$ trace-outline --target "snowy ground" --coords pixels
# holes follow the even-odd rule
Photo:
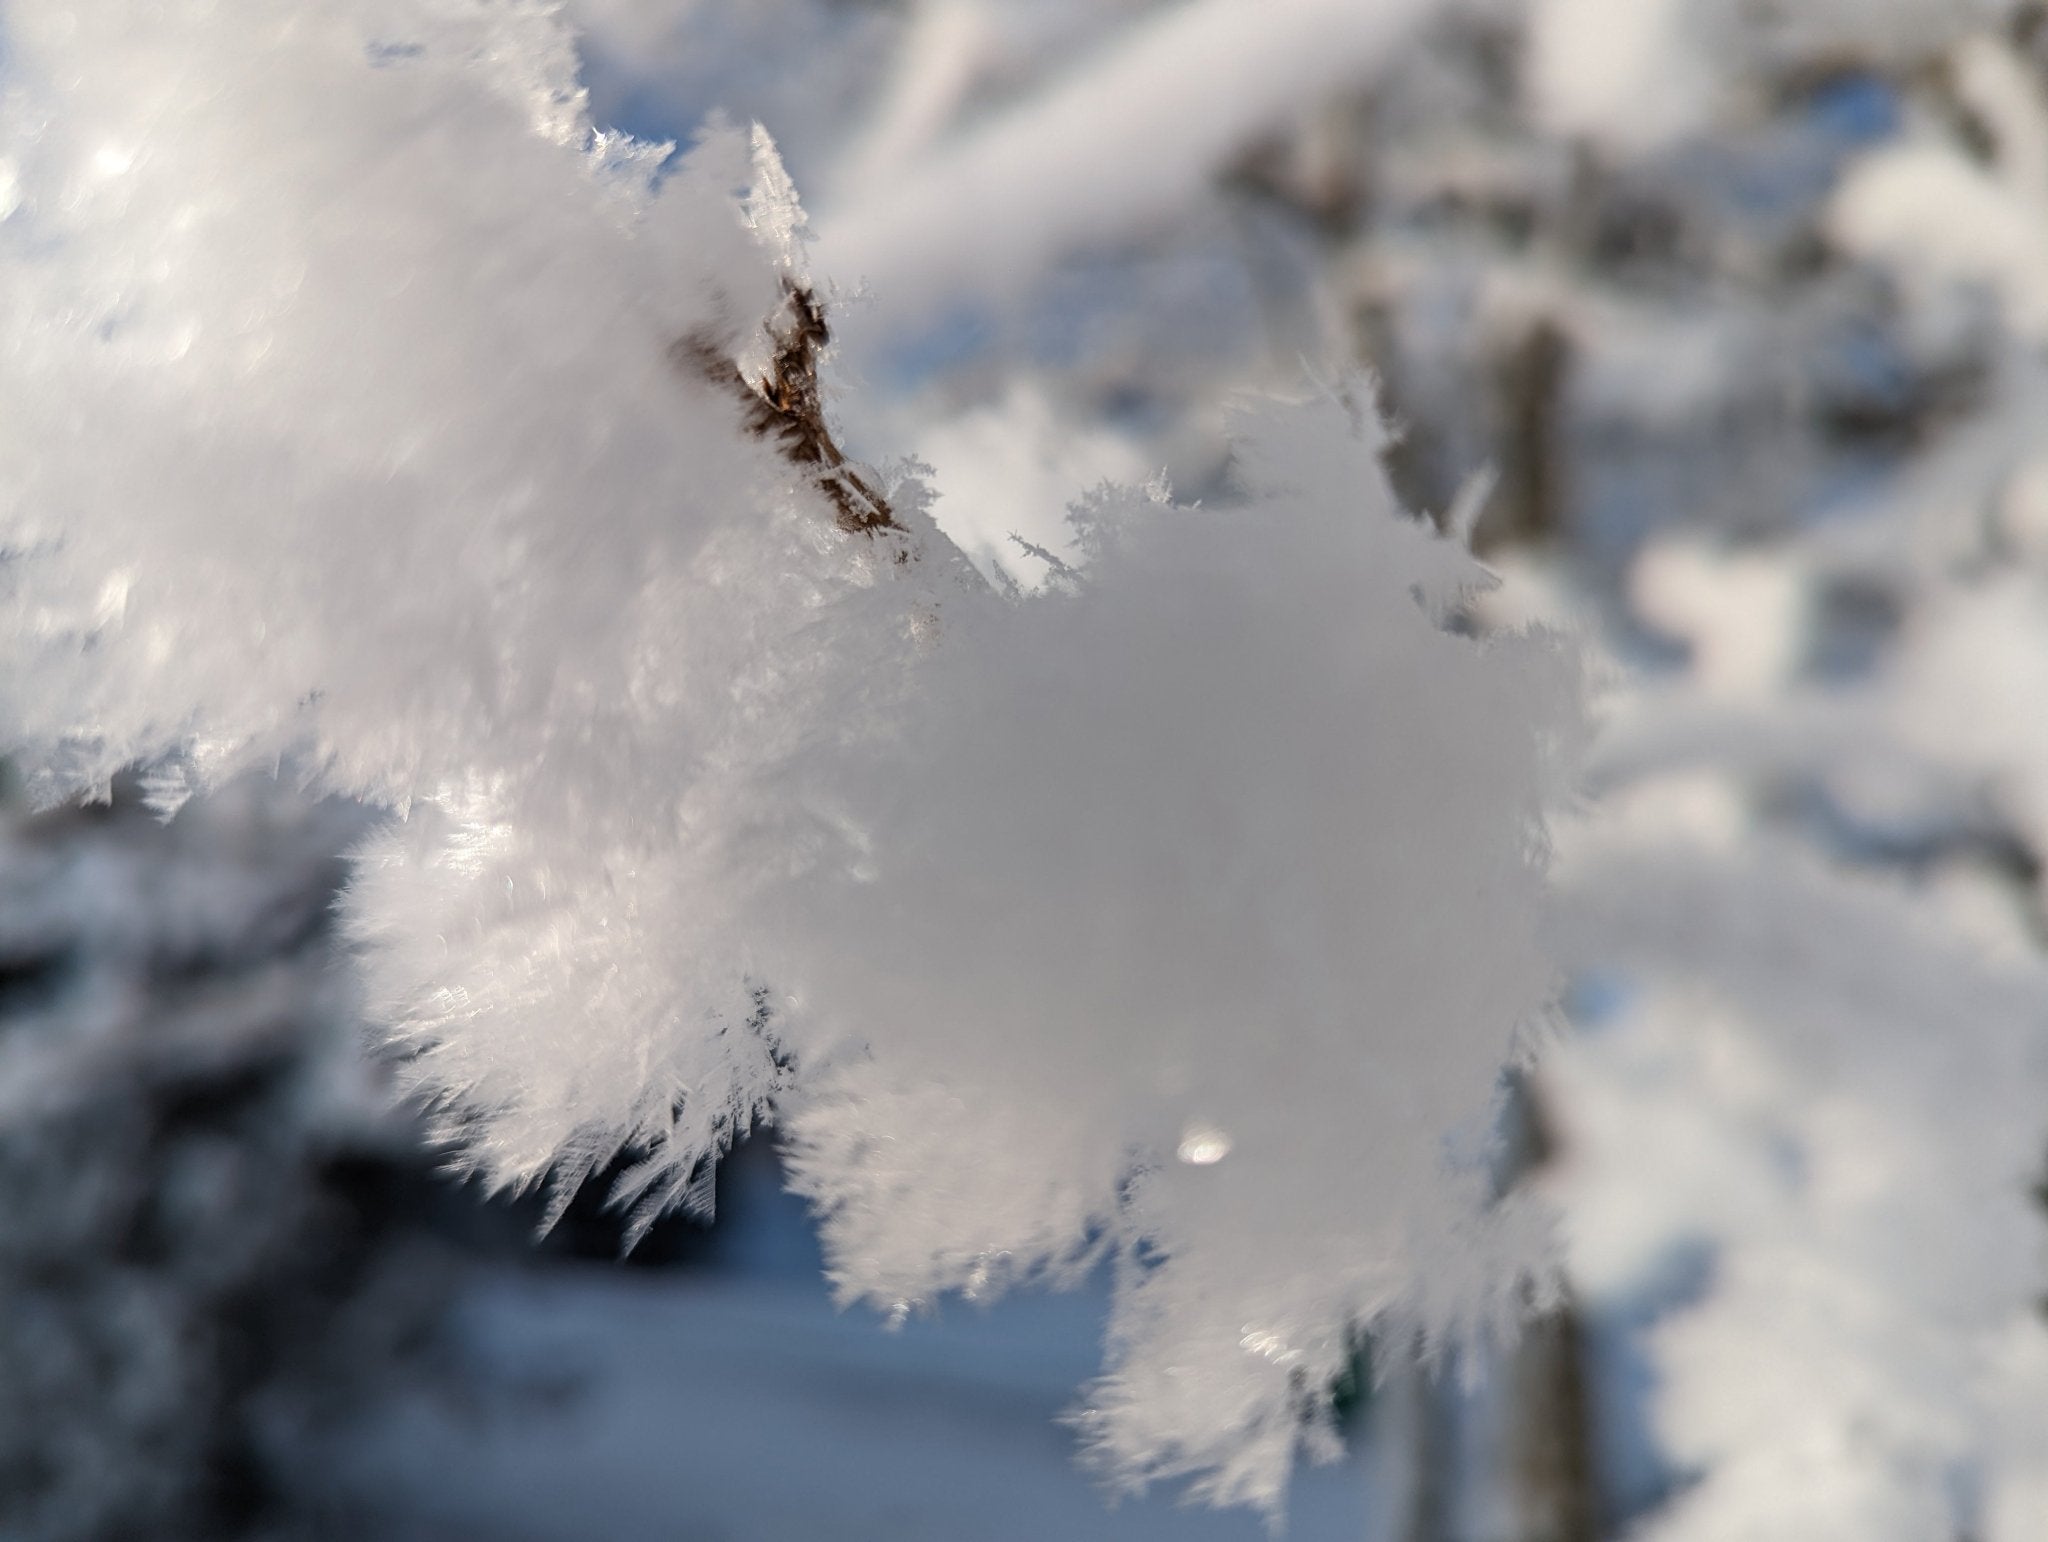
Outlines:
[[[377,1501],[425,1535],[519,1542],[650,1536],[708,1542],[1059,1542],[1256,1539],[1264,1533],[1253,1515],[1183,1509],[1164,1496],[1113,1506],[1073,1463],[1074,1439],[1056,1419],[1097,1364],[1096,1338],[1107,1300],[1095,1291],[1018,1298],[985,1311],[959,1306],[891,1333],[866,1311],[835,1312],[821,1283],[747,1274],[678,1275],[590,1267],[501,1276],[468,1300],[461,1322],[475,1353],[517,1393],[472,1409],[415,1396],[367,1431],[344,1486]],[[1376,1531],[1363,1456],[1300,1478],[1287,1534],[1297,1542],[1355,1541]]]
[[[1076,1440],[1060,1419],[1098,1368],[1107,1289],[1020,1293],[985,1308],[954,1300],[893,1330],[868,1309],[835,1310],[823,1281],[813,1226],[761,1142],[737,1151],[721,1175],[718,1224],[697,1242],[697,1264],[674,1268],[619,1268],[602,1261],[481,1267],[456,1316],[466,1397],[416,1391],[371,1412],[334,1483],[379,1536],[453,1542],[575,1542],[626,1537],[718,1542],[1252,1542],[1266,1533],[1253,1514],[1180,1507],[1170,1493],[1116,1503],[1075,1464]],[[1300,1475],[1286,1533],[1295,1542],[1370,1542],[1389,1533],[1406,1475],[1363,1440],[1342,1463]]]

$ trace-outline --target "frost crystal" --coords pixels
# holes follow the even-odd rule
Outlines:
[[[938,645],[908,661],[899,700],[816,788],[841,851],[795,878],[763,933],[787,940],[777,977],[799,991],[806,1090],[785,1112],[800,1186],[820,1204],[840,1289],[881,1303],[985,1284],[989,1258],[1010,1278],[1075,1269],[1103,1250],[1124,1260],[1109,1372],[1082,1420],[1101,1457],[1121,1475],[1198,1475],[1213,1498],[1272,1504],[1319,1394],[1347,1362],[1349,1330],[1370,1321],[1398,1338],[1507,1317],[1541,1224],[1517,1207],[1489,1207],[1489,1173],[1446,1157],[1446,1136],[1465,1129],[1476,1153],[1499,1067],[1552,981],[1532,932],[1539,901],[1538,822],[1555,767],[1541,729],[1570,721],[1574,674],[1557,646],[1518,636],[1484,647],[1441,628],[1440,615],[1484,575],[1467,556],[1394,509],[1370,438],[1355,437],[1339,404],[1264,408],[1240,425],[1241,502],[1198,509],[1108,490],[1077,511],[1085,568],[1027,601],[953,605]],[[1247,1324],[1288,1343],[1286,1356],[1246,1352]]]
[[[496,1182],[574,1184],[625,1149],[640,1155],[619,1197],[647,1214],[701,1197],[708,1162],[772,1100],[844,1295],[888,1306],[1117,1263],[1109,1370],[1078,1419],[1117,1477],[1191,1476],[1210,1498],[1277,1506],[1295,1451],[1329,1449],[1325,1395],[1362,1327],[1426,1342],[1511,1317],[1544,1250],[1543,1215],[1494,1198],[1485,1137],[1501,1065],[1553,989],[1538,937],[1545,809],[1576,731],[1576,672],[1565,649],[1538,634],[1472,641],[1444,621],[1486,573],[1392,501],[1365,414],[1334,399],[1258,409],[1240,425],[1237,498],[1210,508],[1112,487],[1076,509],[1081,562],[1028,598],[982,588],[924,519],[920,489],[853,467],[806,421],[815,379],[775,382],[763,360],[812,358],[761,328],[816,325],[800,265],[801,214],[766,136],[712,132],[657,181],[654,157],[590,130],[548,7],[438,0],[370,5],[193,0],[120,15],[32,2],[13,7],[5,130],[15,206],[0,229],[0,518],[6,550],[4,731],[45,801],[98,791],[119,766],[146,761],[163,801],[262,766],[394,811],[359,857],[347,911],[376,1012],[475,1165]],[[849,487],[886,512],[848,524]]]

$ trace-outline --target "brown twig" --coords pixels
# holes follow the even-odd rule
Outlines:
[[[785,279],[783,306],[763,325],[774,345],[767,370],[759,380],[750,379],[726,347],[707,333],[696,332],[678,341],[670,352],[677,363],[734,392],[744,404],[749,432],[774,442],[787,460],[808,470],[834,508],[838,526],[847,533],[874,536],[879,530],[904,531],[888,500],[839,449],[825,420],[817,359],[831,337],[822,307],[810,287]]]

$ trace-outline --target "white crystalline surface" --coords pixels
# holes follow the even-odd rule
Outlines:
[[[669,357],[675,340],[773,307],[784,253],[758,245],[731,190],[753,179],[742,140],[711,139],[651,197],[633,157],[595,140],[576,118],[568,45],[543,15],[506,7],[193,6],[140,16],[29,5],[13,9],[7,137],[20,203],[4,227],[8,727],[43,798],[93,790],[125,762],[156,761],[165,796],[282,758],[313,781],[408,813],[365,858],[352,919],[369,941],[371,987],[421,1059],[422,1078],[488,1113],[476,1157],[508,1179],[535,1175],[585,1128],[635,1127],[691,1085],[693,1142],[708,1141],[713,1111],[758,1098],[770,1075],[757,1052],[672,1023],[678,1000],[718,1004],[730,969],[701,919],[664,943],[657,933],[702,905],[674,868],[694,799],[727,778],[766,619],[801,605],[818,547],[772,452],[737,431],[737,409]]]
[[[765,135],[715,131],[678,159],[591,130],[549,6],[177,0],[135,11],[30,2],[9,7],[0,264],[1,728],[42,799],[94,792],[123,764],[149,762],[164,802],[260,765],[392,810],[359,861],[348,910],[376,1014],[475,1165],[496,1182],[575,1181],[625,1147],[645,1154],[629,1198],[686,1202],[726,1140],[773,1102],[843,1296],[905,1306],[1116,1259],[1120,1281],[1106,1374],[1078,1417],[1118,1479],[1189,1476],[1208,1497],[1276,1506],[1297,1449],[1328,1450],[1323,1396],[1361,1325],[1428,1341],[1509,1318],[1545,1252],[1542,1214],[1492,1202],[1486,1133],[1501,1064],[1549,1002],[1553,972],[1538,948],[1546,806],[1576,735],[1576,669],[1554,639],[1458,637],[1441,622],[1485,572],[1392,503],[1370,414],[1334,398],[1248,413],[1229,502],[1189,508],[1158,489],[1098,491],[1075,514],[1083,565],[1026,598],[982,588],[929,526],[914,482],[892,486],[901,531],[848,536],[816,483],[700,364],[708,349],[759,372],[785,284],[802,282],[800,213]]]

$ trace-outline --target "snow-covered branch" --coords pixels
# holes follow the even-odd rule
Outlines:
[[[122,765],[148,762],[164,803],[259,767],[390,811],[357,858],[345,912],[376,1019],[469,1162],[497,1184],[576,1183],[624,1151],[642,1214],[701,1197],[706,1163],[772,1106],[819,1210],[841,1292],[905,1308],[944,1290],[983,1294],[1113,1255],[1122,1279],[1108,1371],[1081,1420],[1118,1477],[1192,1476],[1210,1497],[1277,1507],[1296,1449],[1329,1450],[1327,1393],[1363,1327],[1428,1343],[1510,1322],[1545,1264],[1543,1214],[1494,1200],[1486,1147],[1501,1066],[1548,1009],[1544,825],[1579,734],[1571,652],[1540,632],[1474,641],[1444,621],[1488,575],[1392,498],[1371,406],[1338,393],[1252,409],[1239,426],[1233,497],[1187,507],[1159,487],[1099,489],[1073,512],[1083,564],[1035,597],[991,592],[944,555],[914,479],[849,463],[830,430],[816,367],[828,334],[802,259],[800,211],[766,134],[712,131],[674,161],[587,122],[566,41],[546,9],[435,0],[367,4],[186,0],[120,18],[32,0],[14,8],[5,132],[14,167],[0,268],[5,737],[45,802],[99,791]],[[1169,17],[1044,122],[1014,125],[916,195],[976,230],[968,186],[1054,126],[1055,163],[1077,167],[1129,107],[1148,186],[1169,187],[1266,112],[1380,49],[1413,7],[1307,7],[1271,28],[1253,7],[1207,3]],[[1128,91],[1165,56],[1189,64],[1172,89],[1214,91],[1247,46],[1266,62],[1180,147]],[[881,267],[876,278],[929,301],[923,279]]]

